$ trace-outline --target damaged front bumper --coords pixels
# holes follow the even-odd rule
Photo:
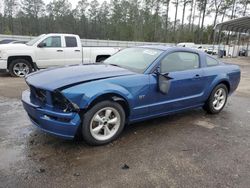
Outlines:
[[[55,109],[51,108],[41,107],[30,99],[30,92],[27,90],[22,93],[22,101],[24,108],[28,114],[29,117],[32,123],[38,128],[43,131],[53,135],[61,137],[65,139],[73,139],[75,136],[77,132],[81,122],[81,119],[78,113],[74,112],[63,112],[55,111]]]

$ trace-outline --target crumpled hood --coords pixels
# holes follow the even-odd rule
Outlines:
[[[38,88],[53,91],[56,89],[68,87],[75,85],[79,83],[95,80],[108,78],[112,77],[136,74],[136,73],[129,71],[129,70],[114,66],[110,65],[102,64],[92,64],[88,65],[81,65],[67,66],[59,68],[53,68],[36,72],[30,74],[26,77],[26,81],[28,84]]]

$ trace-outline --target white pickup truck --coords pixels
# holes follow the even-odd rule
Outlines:
[[[115,53],[121,49],[113,47],[82,47],[81,41],[78,35],[68,34],[63,34],[53,33],[51,34],[43,34],[33,39],[25,44],[4,44],[0,45],[0,70],[9,72],[12,76],[19,77],[23,77],[29,73],[35,71],[39,69],[57,66],[70,65],[83,63],[91,63],[100,62],[107,58]]]

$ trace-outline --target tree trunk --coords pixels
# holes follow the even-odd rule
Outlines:
[[[216,10],[215,15],[214,22],[213,23],[213,27],[215,27],[217,20],[218,14],[218,10]]]
[[[223,22],[225,17],[226,11],[226,9],[224,9],[222,16],[221,22]]]
[[[214,6],[215,4],[215,15],[213,25],[213,27],[216,25],[217,19],[219,12],[221,10],[221,6],[222,2],[221,0],[218,5],[218,2],[215,0],[214,4],[215,2]]]
[[[179,35],[183,33],[184,32],[183,28],[184,30],[184,20],[185,14],[186,6],[188,2],[187,0],[184,0],[183,5],[182,19],[181,28],[181,32],[180,30]],[[178,38],[183,38],[179,36]],[[181,36],[183,36],[182,34]]]
[[[202,18],[201,29],[201,33],[200,38],[201,36],[200,40],[200,43],[202,43],[203,36],[203,32],[204,22],[206,12],[207,0],[204,1],[203,12]]]
[[[177,18],[178,8],[179,0],[176,0],[176,7],[175,14],[174,25],[173,32],[175,35],[176,27]],[[176,36],[174,40],[175,40],[176,43]]]
[[[193,11],[193,6],[194,0],[191,1],[190,15],[189,20],[188,29],[190,32],[191,26],[192,17]]]
[[[194,5],[192,18],[191,28],[191,32],[193,32],[194,24],[195,17],[196,11],[196,0]]]
[[[247,1],[246,0],[245,5],[243,13],[243,16],[246,16],[246,12],[248,5],[249,1]]]
[[[165,31],[166,43],[168,40],[168,24],[169,10],[169,6],[170,0],[167,0],[167,5],[166,9],[167,7],[166,12],[165,25]]]
[[[235,8],[236,2],[236,0],[233,0],[233,4],[231,16],[230,18],[233,19],[234,15]]]
[[[188,1],[184,0],[183,8],[182,17],[181,29],[183,30],[184,25],[184,21],[185,11],[187,2]]]

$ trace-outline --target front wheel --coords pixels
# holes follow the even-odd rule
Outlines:
[[[224,84],[220,84],[216,86],[211,93],[204,107],[204,108],[208,113],[215,114],[220,112],[224,107],[227,101],[228,94],[228,90],[227,88]]]
[[[125,114],[124,110],[120,104],[112,101],[105,101],[98,103],[86,112],[83,117],[82,130],[83,139],[89,144],[92,145],[99,145],[106,144],[114,140],[119,136],[123,129],[125,124]]]
[[[28,74],[32,72],[32,67],[29,61],[28,61],[24,59],[17,59],[13,60],[10,64],[9,69],[11,76],[16,77],[24,77]]]

